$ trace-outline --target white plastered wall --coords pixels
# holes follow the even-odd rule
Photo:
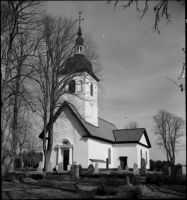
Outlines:
[[[120,158],[118,157],[123,156],[125,156],[129,157],[127,159],[127,164],[129,168],[133,168],[134,163],[137,163],[137,147],[136,149],[137,144],[135,143],[123,143],[121,144],[113,144],[113,168],[118,168],[118,167],[120,164]]]
[[[82,136],[87,135],[85,131],[75,117],[71,112],[70,110],[66,108],[65,112],[67,117],[63,116],[59,117],[54,125],[54,133],[53,148],[52,152],[50,162],[52,162],[52,168],[56,166],[57,162],[57,151],[54,147],[58,144],[62,144],[62,140],[66,139],[67,140],[69,141],[72,146],[73,144],[73,161],[74,163],[75,161],[78,166],[80,164],[83,168],[87,168],[88,164],[88,145],[87,138],[83,138]]]
[[[95,163],[94,163],[91,161],[89,159],[98,159],[106,161],[106,158],[108,158],[108,150],[110,147],[111,151],[111,164],[108,165],[109,169],[112,168],[113,168],[113,151],[112,144],[102,141],[91,138],[88,138],[88,166],[89,164],[93,164],[95,168]],[[101,168],[107,169],[106,168],[106,163],[98,163],[98,167]]]
[[[83,118],[86,121],[94,125],[94,126],[98,126],[98,107],[97,96],[98,90],[97,85],[97,81],[93,78],[86,72],[82,72],[84,73],[75,73],[73,79],[74,80],[76,81],[76,93],[75,93],[77,96],[69,94],[68,93],[63,95],[62,99],[61,97],[62,102],[65,100],[69,102],[75,106],[79,113]],[[81,92],[77,92],[77,85],[79,80],[81,80],[83,84],[82,85],[82,90]],[[93,85],[93,96],[90,95],[90,88],[91,82]],[[59,82],[63,77],[63,75],[60,79],[59,77]]]

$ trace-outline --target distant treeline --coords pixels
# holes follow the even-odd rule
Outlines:
[[[170,164],[166,161],[159,161],[161,160],[155,161],[151,159],[150,162],[150,171],[155,171],[153,170],[158,171],[160,171],[165,165],[169,165]],[[179,165],[181,164],[176,164]]]
[[[41,153],[33,152],[28,152],[24,151],[21,156],[19,155],[16,156],[15,163],[15,168],[21,168],[21,164],[23,161],[23,167],[26,168],[37,168],[39,166],[39,162],[42,161],[43,157],[43,153],[39,152]],[[7,156],[11,155],[10,154],[9,150],[6,149],[3,154],[3,161]]]

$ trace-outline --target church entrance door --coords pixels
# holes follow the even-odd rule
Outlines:
[[[127,165],[127,157],[120,157],[120,164],[122,168],[122,170],[125,170],[125,168]]]
[[[64,168],[62,168],[66,171],[67,171],[67,167],[69,163],[69,150],[64,150],[64,159],[63,157]]]

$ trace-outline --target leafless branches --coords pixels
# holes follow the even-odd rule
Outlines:
[[[166,25],[170,23],[172,23],[170,19],[171,19],[171,15],[172,14],[168,13],[168,6],[169,0],[160,0],[156,6],[154,7],[155,17],[155,21],[154,25],[152,29],[160,34],[160,29],[159,31],[158,25],[160,21],[160,17],[165,17],[166,21]],[[127,2],[125,5],[123,4],[120,5],[125,9],[131,6],[134,2],[136,3],[136,7],[137,11],[142,13],[140,17],[139,16],[140,20],[141,20],[147,12],[149,8],[148,3],[151,0],[145,0],[145,6],[142,10],[140,9],[138,4],[139,0],[128,0],[128,4]],[[114,4],[114,8],[115,10],[117,3],[120,1],[116,0]],[[107,4],[111,4],[111,0],[107,0]],[[182,1],[182,5],[186,4],[185,3],[185,1]],[[176,0],[177,2],[181,2],[181,0]]]
[[[139,127],[137,122],[133,121],[130,122],[126,125],[123,127],[126,129],[135,129]]]
[[[157,145],[161,148],[166,152],[167,160],[169,163],[173,165],[175,162],[175,153],[179,151],[180,150],[182,146],[181,141],[181,139],[184,135],[185,121],[181,118],[174,115],[164,110],[160,110],[153,118],[155,124],[154,131],[155,135],[159,136],[158,137],[157,141]]]

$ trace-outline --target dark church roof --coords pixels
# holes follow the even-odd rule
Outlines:
[[[151,147],[151,145],[145,128],[137,128],[135,129],[128,129],[114,130],[113,133],[114,131],[115,141],[118,142],[127,142],[131,143],[135,142],[139,142],[143,134],[144,134],[149,147]]]
[[[67,59],[65,66],[60,72],[59,75],[70,74],[78,72],[85,72],[85,71],[89,74],[97,81],[99,81],[99,80],[95,75],[93,72],[93,70],[91,62],[88,60],[87,59],[84,54],[75,54],[74,56]]]
[[[100,118],[98,118],[98,127],[95,126],[87,122],[82,118],[73,105],[69,104],[67,103],[69,102],[64,101],[64,102],[60,108],[59,108],[55,114],[54,120],[53,123],[55,122],[58,117],[62,112],[65,108],[68,108],[77,119],[83,127],[88,134],[87,136],[82,136],[84,137],[88,137],[99,140],[107,142],[114,144],[119,143],[137,143],[141,144],[139,142],[143,133],[145,135],[148,145],[149,149],[151,146],[146,131],[144,128],[138,129],[127,129],[117,130],[116,126]],[[43,130],[39,136],[41,138],[43,138]]]

